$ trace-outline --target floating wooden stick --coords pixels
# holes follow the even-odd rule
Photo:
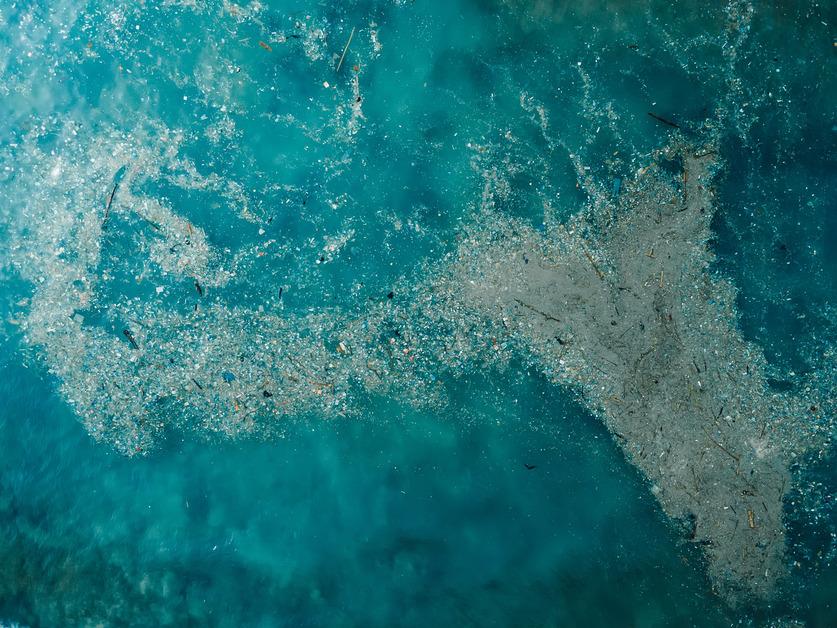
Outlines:
[[[103,228],[108,219],[111,208],[113,203],[114,197],[118,187],[118,182],[113,184],[114,185],[108,197],[105,210],[104,217],[102,223]]]
[[[591,254],[586,250],[584,250],[584,253],[590,263],[601,281],[604,279],[604,275],[597,265]]]
[[[722,445],[719,441],[712,437],[706,429],[702,428],[704,432],[711,442],[716,446],[722,451],[729,456],[738,463],[740,464],[740,456],[733,453],[728,449]]]
[[[520,305],[544,317],[545,319],[560,323],[561,321],[557,318],[549,314],[544,312],[537,308],[517,298],[513,299]]]
[[[156,231],[162,231],[161,226],[148,218],[140,214],[140,218],[147,223]]]
[[[129,329],[124,329],[123,334],[127,339],[135,350],[139,350],[139,346]]]
[[[679,129],[681,128],[679,125],[673,122],[655,114],[651,112],[648,112],[648,115],[654,119],[666,125]]]
[[[355,31],[354,26],[351,31],[350,35],[346,43],[341,56],[337,67],[335,72],[339,72],[343,62],[348,49],[353,38]]]

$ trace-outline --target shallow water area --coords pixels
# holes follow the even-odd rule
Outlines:
[[[835,155],[834,6],[795,2],[776,9],[752,4],[491,1],[311,3],[174,0],[125,6],[99,0],[0,6],[0,353],[0,623],[92,625],[473,626],[833,624],[837,527],[835,455]],[[706,478],[735,487],[731,496],[700,487]],[[626,406],[648,419],[625,420]],[[737,568],[725,548],[742,552]]]
[[[607,626],[617,614],[648,626],[709,612],[703,625],[723,625],[724,610],[709,593],[698,554],[675,552],[676,539],[638,479],[599,424],[538,379],[522,377],[501,392],[483,380],[464,391],[458,424],[407,412],[381,400],[371,403],[376,415],[388,418],[351,425],[295,425],[281,442],[196,445],[172,435],[165,449],[143,460],[126,460],[90,443],[64,408],[48,399],[27,404],[29,419],[3,422],[4,451],[18,451],[3,460],[3,579],[1,613],[32,623],[75,623],[94,616],[110,622],[179,624],[194,621],[233,625],[423,625],[455,621],[469,625],[503,625],[524,620],[535,624],[577,622]],[[6,366],[3,381],[34,400],[45,383],[26,373],[13,377]],[[607,600],[608,607],[591,615],[592,601]],[[539,425],[545,414],[554,419],[554,428]],[[509,424],[505,419],[510,412],[522,417]]]

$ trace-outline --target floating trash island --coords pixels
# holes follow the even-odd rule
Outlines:
[[[48,114],[29,103],[22,89],[40,75],[24,60],[0,59],[15,79],[0,89],[9,92],[0,146],[1,184],[13,199],[2,211],[3,265],[9,297],[6,337],[19,339],[19,359],[51,376],[50,383],[93,439],[138,463],[156,458],[172,438],[206,443],[282,440],[301,423],[361,422],[381,398],[446,419],[456,413],[464,382],[484,372],[500,380],[524,371],[557,387],[603,424],[685,544],[702,554],[712,589],[740,617],[781,607],[797,577],[789,539],[800,508],[822,509],[805,471],[832,457],[834,427],[833,277],[816,265],[825,304],[807,337],[805,373],[781,373],[758,334],[743,329],[740,292],[717,238],[747,243],[747,229],[724,217],[749,139],[759,124],[758,99],[789,91],[779,78],[752,77],[743,59],[765,61],[767,53],[747,39],[753,23],[766,18],[747,3],[729,3],[695,39],[683,34],[702,18],[693,12],[659,21],[628,13],[641,35],[602,50],[610,65],[572,40],[552,45],[540,40],[579,17],[536,3],[496,3],[504,28],[484,45],[524,46],[519,57],[504,48],[489,60],[480,49],[459,54],[438,41],[432,66],[421,76],[388,50],[427,30],[432,12],[397,2],[341,15],[322,8],[291,16],[258,3],[171,2],[156,7],[64,12],[78,49],[59,71],[82,67],[77,96],[54,85]],[[624,104],[610,94],[636,79],[647,97],[661,68],[711,106],[677,112],[672,99]],[[40,33],[49,46],[56,35],[41,12],[4,9],[8,28]],[[205,28],[208,42],[180,42],[176,32]],[[792,111],[779,104],[776,126],[795,124]],[[485,16],[470,15],[475,27],[489,29]],[[607,36],[625,38],[622,30],[607,22]],[[386,72],[406,76],[404,88]],[[78,112],[63,112],[79,96]]]

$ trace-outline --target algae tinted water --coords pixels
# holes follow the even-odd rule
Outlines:
[[[0,9],[0,135],[4,341],[0,422],[0,620],[25,624],[418,625],[724,625],[748,618],[799,618],[819,626],[834,622],[834,475],[829,446],[833,373],[834,230],[833,8],[804,3],[774,10],[736,2],[723,6],[457,2],[348,4],[171,2],[127,8],[101,2],[13,3]],[[331,334],[335,320],[368,320],[368,312],[415,298],[432,284],[437,260],[457,249],[490,198],[493,211],[547,233],[593,202],[618,202],[629,180],[674,133],[696,145],[711,135],[719,152],[713,269],[737,285],[741,329],[767,356],[771,386],[815,399],[808,419],[824,439],[793,468],[795,488],[785,503],[790,581],[767,604],[731,609],[715,592],[688,529],[664,516],[646,479],[626,460],[618,443],[575,396],[513,354],[501,368],[460,360],[446,372],[416,367],[415,379],[393,377],[386,394],[362,385],[335,391],[318,376],[358,347]],[[173,362],[123,390],[137,347],[169,356],[179,338],[144,329],[207,311],[222,312],[195,334],[208,345],[238,348],[191,365],[187,382]],[[250,377],[262,314],[306,323],[294,338],[287,372],[259,374],[259,404],[288,404],[292,411],[237,422],[256,401],[238,394]],[[143,392],[167,387],[221,400],[210,415]],[[410,351],[397,326],[374,328],[382,345]],[[443,377],[444,396],[417,387]],[[364,377],[391,374],[375,361]],[[360,322],[351,337],[369,339]]]

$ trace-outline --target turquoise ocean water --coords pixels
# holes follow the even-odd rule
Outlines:
[[[444,410],[419,411],[394,399],[368,397],[360,420],[291,419],[280,438],[232,442],[174,430],[148,455],[127,458],[89,436],[18,325],[36,283],[21,260],[53,243],[33,223],[59,224],[70,212],[100,211],[114,180],[95,162],[109,147],[129,143],[148,175],[133,193],[162,201],[198,226],[228,258],[271,238],[282,252],[261,264],[245,264],[227,285],[209,293],[221,303],[258,307],[265,293],[283,287],[283,309],[291,315],[337,307],[356,312],[407,276],[418,291],[429,263],[456,245],[457,235],[480,202],[486,172],[496,167],[511,174],[503,212],[542,225],[546,197],[559,216],[571,216],[586,202],[573,161],[577,156],[608,189],[641,166],[674,130],[647,115],[651,111],[678,125],[686,138],[717,132],[724,166],[719,177],[714,269],[737,285],[741,331],[765,350],[777,389],[798,387],[829,367],[837,289],[837,224],[835,35],[837,4],[793,1],[779,4],[488,0],[328,2],[178,0],[138,2],[7,0],[0,7],[0,396],[0,625],[447,626],[723,626],[792,616],[814,626],[837,625],[837,472],[832,451],[797,466],[798,487],[786,505],[793,580],[772,607],[732,611],[712,592],[699,554],[666,519],[645,483],[606,431],[573,396],[522,366],[503,372],[464,372]],[[177,292],[137,243],[136,227],[114,212],[100,271],[112,278],[85,315],[90,324],[107,325],[108,306],[130,298],[157,299],[178,312],[192,307],[194,293]],[[512,136],[514,149],[498,153],[499,139]]]

